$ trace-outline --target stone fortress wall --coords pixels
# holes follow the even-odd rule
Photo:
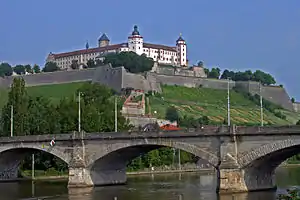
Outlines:
[[[295,102],[294,104],[293,102],[294,109],[296,112],[300,112],[300,102]]]
[[[130,87],[136,89],[141,89],[145,91],[154,91],[161,92],[160,84],[174,85],[190,87],[198,87],[227,90],[228,84],[227,80],[220,80],[201,77],[183,75],[179,73],[169,74],[162,72],[149,72],[142,74],[144,75],[128,73],[124,67],[113,68],[109,65],[105,65],[98,68],[69,71],[62,71],[47,73],[43,73],[31,75],[24,75],[22,76],[25,80],[27,86],[33,86],[74,82],[90,81],[102,83],[120,92],[122,88]],[[279,105],[286,109],[295,111],[294,107],[285,89],[277,86],[262,86],[261,90],[262,96],[266,99]],[[240,82],[230,81],[230,88],[237,87],[242,88],[243,90],[252,94],[260,94],[259,83],[250,81],[244,82]],[[0,87],[9,87],[14,77],[7,77],[5,78],[0,78]]]

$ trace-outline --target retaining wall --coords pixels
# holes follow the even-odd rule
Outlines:
[[[300,102],[297,102],[293,103],[293,106],[295,111],[300,113]]]

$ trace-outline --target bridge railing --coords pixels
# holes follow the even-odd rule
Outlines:
[[[283,134],[300,133],[300,126],[298,125],[287,125],[283,126],[266,126],[262,127],[262,126],[251,127],[241,126],[237,126],[235,130],[237,134],[261,134],[259,133],[268,134],[276,134],[274,133]]]

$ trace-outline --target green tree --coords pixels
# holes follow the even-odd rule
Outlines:
[[[180,120],[179,119],[179,115],[177,109],[173,106],[169,107],[168,107],[166,111],[165,118],[170,121],[172,122]]]
[[[78,60],[72,60],[72,62],[70,66],[72,69],[79,69],[79,67]]]
[[[255,81],[260,82],[263,84],[268,85],[275,84],[276,82],[274,78],[274,77],[271,76],[271,75],[264,72],[260,70],[256,70],[253,74],[253,79],[251,80]]]
[[[28,124],[27,120],[28,106],[28,96],[25,87],[25,82],[23,78],[14,78],[11,88],[8,95],[8,100],[7,104],[3,107],[2,113],[2,117],[3,129],[4,134],[8,135],[10,131],[10,118],[11,106],[13,106],[14,130],[13,129],[14,135],[23,135],[27,133],[28,129],[27,130]]]
[[[210,72],[208,74],[208,78],[214,78],[219,79],[220,75],[220,69],[218,68],[212,68]]]
[[[41,71],[39,65],[35,64],[33,67],[33,72],[36,73],[40,73]]]
[[[16,65],[13,69],[14,72],[19,75],[25,74],[25,67],[22,65]]]
[[[0,66],[0,77],[9,76],[11,76],[13,74],[13,70],[11,66],[12,65],[10,65],[7,63],[1,63]]]
[[[122,66],[130,72],[133,73],[138,73],[142,72],[149,71],[152,69],[154,63],[153,59],[148,57],[144,54],[143,54],[140,56],[137,54],[133,52],[123,52],[119,53],[111,53],[106,55],[104,60],[104,64],[108,64],[109,63],[114,67],[118,67]]]
[[[60,128],[59,121],[57,120],[59,117],[58,112],[57,112],[55,107],[51,104],[49,99],[42,97],[37,96],[39,97],[29,97],[28,108],[28,117],[27,115],[29,133],[27,134],[33,135],[52,134],[56,134],[60,133]]]
[[[82,107],[83,111],[82,118],[82,126],[85,131],[90,132],[109,132],[114,131],[114,122],[115,124],[114,118],[115,114],[114,107],[114,102],[115,98],[111,89],[106,86],[95,83],[86,83],[78,90],[78,94],[80,90],[82,98]],[[121,107],[118,106],[117,110],[118,116],[117,114],[118,130],[126,130],[130,127],[124,117],[120,114]]]
[[[295,98],[291,98],[291,102],[294,103],[295,103]]]
[[[207,76],[209,75],[209,71],[210,72],[208,68],[204,68],[204,71]]]
[[[94,60],[93,59],[89,59],[87,62],[87,66],[88,68],[92,68],[96,67],[96,64]]]
[[[54,62],[47,62],[44,67],[42,71],[45,72],[50,72],[59,71],[60,70],[56,63]]]
[[[221,79],[228,79],[229,78],[233,79],[235,74],[233,71],[228,71],[230,70],[225,69],[222,74],[220,78]]]
[[[298,120],[296,124],[296,125],[300,125],[300,120]]]
[[[26,72],[29,73],[33,73],[33,69],[32,69],[31,65],[28,64],[24,66]]]

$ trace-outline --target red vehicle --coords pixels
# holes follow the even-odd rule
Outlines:
[[[160,129],[167,131],[177,131],[181,129],[177,126],[171,124],[167,124],[160,127]]]

